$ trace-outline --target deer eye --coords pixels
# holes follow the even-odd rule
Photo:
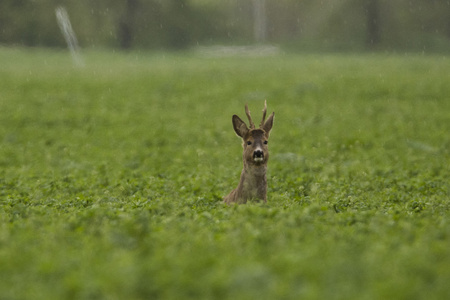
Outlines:
[[[264,144],[268,144],[268,143],[267,139],[265,142],[264,140]]]
[[[251,141],[247,141],[247,145],[251,145],[253,143]]]

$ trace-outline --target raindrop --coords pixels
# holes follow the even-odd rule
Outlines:
[[[55,12],[59,27],[65,39],[72,56],[73,61],[76,66],[80,67],[84,66],[84,62],[83,62],[81,57],[77,39],[75,33],[72,28],[69,18],[68,14],[65,8],[60,6],[56,8]]]

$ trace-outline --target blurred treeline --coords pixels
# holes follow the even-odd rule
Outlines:
[[[104,47],[162,49],[181,49],[197,45],[207,45],[220,44],[225,45],[248,44],[257,42],[283,45],[294,49],[327,50],[381,50],[450,51],[450,1],[446,0],[238,0],[73,0],[0,0],[0,45],[13,45],[59,47],[65,46],[64,39],[56,23],[55,8],[61,5],[67,9],[73,28],[82,47]]]

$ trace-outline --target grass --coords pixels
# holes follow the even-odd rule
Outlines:
[[[284,55],[252,58],[248,57],[204,58],[195,54],[167,54],[84,52],[86,68],[74,68],[67,53],[47,51],[0,48],[0,268],[0,299],[334,299],[444,299],[450,295],[450,216],[449,208],[450,148],[450,58],[443,56],[395,55]],[[220,199],[237,185],[241,168],[241,146],[231,127],[231,115],[243,116],[246,101],[255,116],[261,109],[265,98],[268,102],[268,112],[275,111],[275,121],[270,143],[268,203],[226,207]]]

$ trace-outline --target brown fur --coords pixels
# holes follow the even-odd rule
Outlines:
[[[266,103],[263,112],[263,118],[259,128],[256,129],[246,105],[246,113],[249,119],[249,128],[237,115],[233,115],[232,119],[233,127],[237,135],[243,139],[243,168],[238,186],[224,198],[224,202],[228,204],[234,203],[243,204],[250,200],[254,200],[267,202],[267,177],[266,179],[267,163],[269,158],[268,143],[269,135],[273,124],[274,114],[273,112],[265,122],[266,108]],[[258,160],[261,155],[262,157]]]

